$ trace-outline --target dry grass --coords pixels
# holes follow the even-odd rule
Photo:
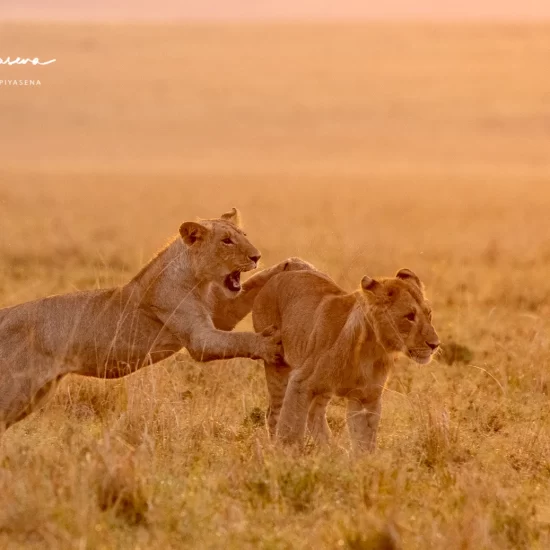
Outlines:
[[[118,382],[67,378],[48,407],[8,431],[0,441],[0,548],[280,548],[419,549],[546,548],[550,546],[550,277],[550,204],[548,138],[550,78],[544,66],[550,51],[547,27],[467,28],[282,28],[266,30],[229,28],[70,27],[29,29],[4,26],[2,36],[18,47],[45,44],[39,55],[61,60],[40,89],[0,89],[0,104],[4,109],[0,191],[0,302],[5,306],[53,293],[114,284],[128,279],[183,220],[216,215],[234,204],[242,209],[249,236],[262,249],[265,266],[291,255],[304,256],[351,290],[364,274],[387,275],[406,265],[422,276],[433,302],[436,325],[446,346],[438,361],[421,368],[400,360],[385,394],[378,451],[359,460],[350,456],[342,403],[336,401],[328,411],[336,442],[327,452],[313,449],[298,457],[271,447],[261,420],[267,398],[259,364],[243,359],[198,366],[184,353]],[[178,61],[140,68],[133,47],[144,61],[171,50]],[[110,48],[121,69],[100,66]]]

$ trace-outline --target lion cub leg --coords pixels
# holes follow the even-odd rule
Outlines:
[[[352,398],[348,399],[347,416],[347,421],[351,439],[354,450],[362,452],[367,451],[371,451],[375,450],[377,432],[381,411],[381,398],[369,401],[361,399]]]
[[[282,407],[279,420],[277,427],[277,439],[282,443],[288,445],[302,442],[305,433],[309,409],[314,396],[302,372],[294,371],[290,377]]]
[[[265,370],[267,387],[269,395],[269,404],[266,417],[267,425],[270,437],[274,439],[279,418],[285,395],[287,388],[289,376],[291,372],[291,368],[287,366],[279,366],[265,362]]]
[[[314,396],[308,414],[308,431],[316,443],[324,445],[328,444],[332,435],[326,419],[326,412],[327,406],[332,396],[330,393],[327,393]]]

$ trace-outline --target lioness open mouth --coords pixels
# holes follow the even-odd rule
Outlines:
[[[229,290],[233,292],[239,292],[241,289],[240,275],[241,275],[240,271],[233,271],[225,277],[224,282],[224,286]]]

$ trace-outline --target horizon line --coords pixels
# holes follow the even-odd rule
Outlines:
[[[309,16],[294,16],[290,17],[278,16],[244,16],[240,17],[228,16],[158,16],[113,16],[97,15],[75,16],[71,15],[59,16],[38,16],[0,15],[0,22],[21,23],[53,23],[57,22],[62,23],[188,23],[195,24],[222,23],[235,24],[244,23],[249,24],[282,23],[286,24],[323,23],[442,23],[550,23],[550,13],[546,15],[525,14],[518,16],[512,16],[504,14],[497,15],[477,14],[458,16],[447,16],[440,14],[432,16],[414,15],[397,16],[393,15],[361,16],[325,16],[321,15]]]

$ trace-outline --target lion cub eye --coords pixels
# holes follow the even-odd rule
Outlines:
[[[414,322],[416,317],[416,316],[415,312],[412,312],[405,315],[405,318],[411,322]]]
[[[225,245],[230,245],[234,244],[231,238],[227,237],[223,239],[222,238],[222,243],[227,244]]]

